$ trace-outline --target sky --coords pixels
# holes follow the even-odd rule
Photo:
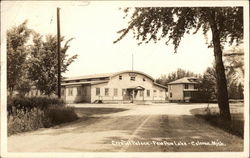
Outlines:
[[[153,43],[137,45],[137,41],[130,34],[118,43],[112,44],[120,35],[116,33],[127,26],[127,20],[123,20],[124,12],[118,8],[126,6],[112,3],[112,2],[107,3],[94,1],[92,2],[82,2],[78,1],[64,2],[42,1],[44,2],[32,1],[17,2],[5,1],[2,4],[2,18],[5,28],[9,29],[13,26],[21,24],[24,20],[28,19],[28,27],[43,35],[50,34],[56,35],[56,8],[60,6],[61,35],[66,37],[66,39],[75,38],[70,43],[70,47],[67,52],[71,56],[78,54],[78,58],[68,67],[68,71],[62,75],[68,77],[80,76],[92,74],[115,72],[132,69],[132,53],[134,57],[134,70],[141,71],[152,76],[152,77],[157,78],[165,74],[176,71],[179,68],[197,73],[203,73],[207,67],[212,66],[214,58],[213,53],[213,49],[208,48],[204,37],[201,31],[196,34],[185,35],[178,49],[178,53],[174,53],[173,45],[165,45],[163,40],[157,44]]]

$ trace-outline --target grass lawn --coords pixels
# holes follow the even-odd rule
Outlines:
[[[230,103],[230,110],[232,119],[231,122],[228,122],[222,119],[219,114],[219,107],[199,108],[191,110],[191,113],[197,117],[201,118],[207,121],[212,125],[222,129],[230,133],[238,136],[242,138],[244,137],[244,103],[240,102],[241,103]]]

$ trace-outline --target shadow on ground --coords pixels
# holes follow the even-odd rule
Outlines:
[[[205,152],[212,151],[210,152],[221,151],[243,151],[243,140],[226,133],[223,131],[208,124],[202,119],[197,118],[193,116],[187,115],[180,116],[170,115],[164,115],[160,117],[154,117],[150,118],[148,122],[142,127],[134,137],[130,138],[117,137],[117,136],[108,137],[101,143],[106,144],[114,142],[118,144],[121,148],[124,148],[124,151],[131,152]],[[220,142],[226,145],[221,146],[211,145],[204,145],[204,143],[212,143],[213,141],[219,143]],[[148,142],[152,144],[148,145],[138,145],[139,142],[146,143]],[[121,142],[126,143],[127,141],[131,145],[119,145]],[[167,141],[171,145],[160,144]],[[201,143],[198,145],[194,145],[190,143]],[[158,145],[154,144],[154,143],[158,142]],[[186,143],[188,145],[182,145]]]
[[[218,111],[218,108],[212,107],[214,108],[209,108],[209,112],[208,110],[207,112],[205,108],[199,108],[190,110],[191,113],[196,117],[205,120],[207,124],[208,123],[213,126],[221,129],[229,133],[237,136],[241,138],[245,137],[244,136],[244,117],[243,113],[231,113],[231,118],[232,118],[231,122],[229,122],[221,118]]]

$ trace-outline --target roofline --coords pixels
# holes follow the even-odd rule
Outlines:
[[[63,83],[60,85],[64,86],[77,85],[94,85],[99,84],[106,83],[109,81],[107,80],[103,81],[90,81],[86,83],[87,82],[79,82],[67,83]]]
[[[145,76],[149,78],[154,81],[156,80],[151,76],[147,74],[140,71],[128,70],[124,70],[126,71],[122,71],[108,74],[104,74],[103,76],[99,76],[95,77],[96,76],[91,77],[87,76],[88,77],[81,76],[69,78],[64,78],[63,81],[69,81],[76,80],[91,79],[100,78],[104,78],[108,77],[106,78],[111,78],[123,73],[137,73]],[[97,73],[96,75],[98,75]]]
[[[183,82],[171,83],[172,82],[168,83],[168,85],[181,84],[199,84],[196,82]]]
[[[156,80],[151,76],[147,74],[140,71],[128,70],[124,70],[126,71],[122,71],[115,73],[109,77],[111,78],[123,73],[136,73],[141,74],[148,77],[149,78],[154,81]]]
[[[154,84],[160,87],[167,89],[167,87],[163,85],[159,84],[155,82],[154,83]]]

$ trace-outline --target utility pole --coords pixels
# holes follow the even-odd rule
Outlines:
[[[58,97],[60,100],[61,96],[61,62],[60,51],[61,53],[60,49],[61,47],[60,42],[61,44],[60,37],[60,8],[57,8],[57,46],[58,62]]]
[[[133,52],[132,54],[132,72],[133,70],[134,65],[133,56]]]

